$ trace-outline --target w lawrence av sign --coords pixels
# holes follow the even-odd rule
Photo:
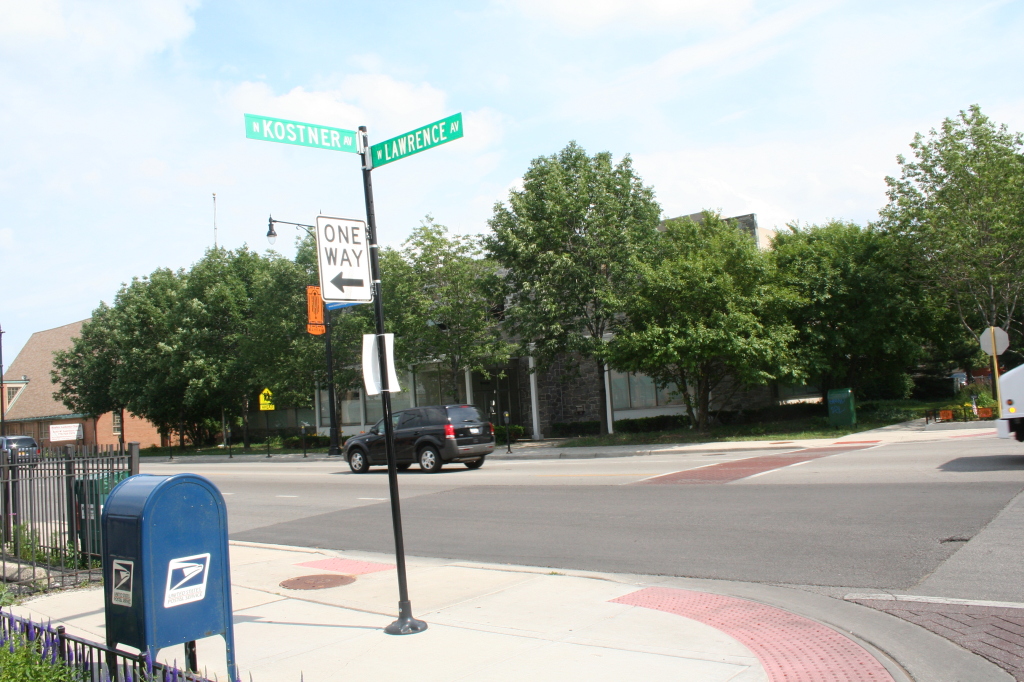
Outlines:
[[[245,114],[246,138],[348,152],[357,153],[356,139],[354,131],[249,114]]]
[[[462,114],[458,113],[449,117],[421,127],[402,135],[371,146],[371,159],[374,167],[380,166],[463,137],[463,129]]]

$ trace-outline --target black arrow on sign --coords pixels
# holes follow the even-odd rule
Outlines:
[[[364,287],[364,279],[348,279],[344,278],[342,273],[340,273],[332,279],[331,283],[339,289],[344,294],[344,286],[355,287]]]

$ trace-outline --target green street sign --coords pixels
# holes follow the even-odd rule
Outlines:
[[[356,136],[355,131],[248,114],[244,114],[247,138],[296,145],[357,153]]]
[[[377,167],[412,155],[454,140],[463,137],[463,127],[462,114],[460,113],[421,127],[402,135],[371,146],[371,157],[373,167]]]

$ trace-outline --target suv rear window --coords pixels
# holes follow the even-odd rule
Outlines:
[[[20,447],[18,448],[37,447],[34,439],[30,437],[19,437],[13,436],[11,437],[7,437],[7,442],[9,447]]]
[[[476,407],[467,405],[462,406],[453,406],[447,407],[448,417],[451,423],[480,422],[484,421]]]

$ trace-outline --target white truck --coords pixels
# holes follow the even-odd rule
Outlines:
[[[1024,441],[1024,364],[1004,373],[999,379],[1001,410],[1000,416],[997,422],[997,433],[1000,438],[1010,438],[1012,434],[1018,441]]]

